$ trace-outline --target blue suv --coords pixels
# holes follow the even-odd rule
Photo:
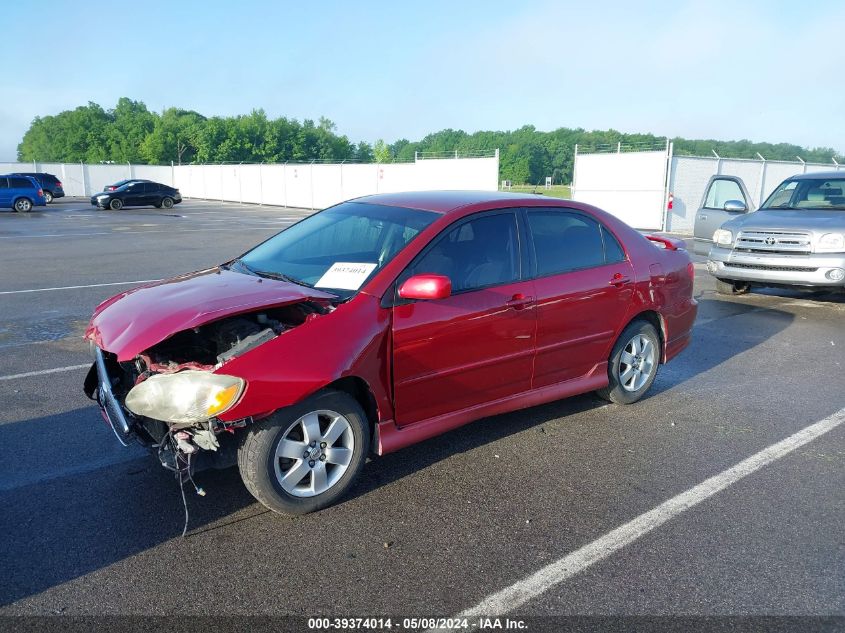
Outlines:
[[[46,200],[41,186],[33,177],[10,174],[11,175],[0,175],[0,208],[11,208],[20,213],[27,213],[35,206],[46,206]]]

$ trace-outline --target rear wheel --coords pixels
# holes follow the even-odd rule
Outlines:
[[[51,192],[45,190],[44,194],[45,200],[47,204],[51,204],[53,200],[53,196]]]
[[[170,209],[174,206],[174,202],[172,198],[168,197],[164,197],[161,202],[161,206],[165,208],[166,209]]]
[[[639,400],[650,388],[657,374],[660,360],[660,339],[654,326],[645,320],[635,320],[624,329],[613,348],[608,363],[609,385],[596,393],[601,397],[616,404],[630,404]]]
[[[274,512],[286,514],[304,514],[324,508],[334,503],[347,491],[361,469],[369,449],[369,427],[366,416],[356,400],[344,392],[325,391],[254,424],[244,432],[238,451],[238,466],[245,486],[258,501]]]
[[[15,210],[20,213],[27,213],[32,210],[33,204],[29,199],[25,198],[21,198],[15,201],[14,206]]]
[[[717,279],[716,282],[716,289],[719,294],[732,295],[739,295],[748,293],[750,289],[749,283],[745,282]]]
[[[119,199],[116,198],[111,200],[109,204],[109,208],[116,211],[120,210],[123,206],[123,202]]]

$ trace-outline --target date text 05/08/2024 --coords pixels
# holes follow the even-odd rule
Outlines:
[[[308,618],[308,629],[318,631],[343,630],[405,630],[409,631],[426,630],[436,630],[440,631],[459,630],[526,630],[528,625],[522,620],[517,619],[493,617],[489,618],[484,617],[475,619],[465,618],[453,618],[415,617],[398,619],[388,618]]]

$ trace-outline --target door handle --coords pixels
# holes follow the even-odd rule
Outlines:
[[[512,296],[512,298],[505,304],[509,307],[519,310],[523,309],[529,306],[534,301],[534,297],[527,296],[521,293],[517,293]]]
[[[705,214],[700,214],[699,217],[700,220],[707,220],[707,217],[709,217]]]
[[[609,284],[614,286],[619,287],[630,282],[631,281],[630,277],[626,276],[621,273],[615,273],[612,278],[609,282]]]

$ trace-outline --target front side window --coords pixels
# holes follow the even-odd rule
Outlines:
[[[5,177],[0,177],[0,189],[8,189],[9,187],[9,182],[7,178]]]
[[[832,178],[827,180],[819,179],[810,179],[788,180],[781,184],[768,198],[761,209],[816,209],[845,210],[845,178]]]
[[[723,209],[726,202],[730,200],[737,200],[747,204],[745,197],[738,182],[731,179],[717,179],[712,181],[705,202],[704,207],[710,209]]]
[[[464,292],[515,281],[519,278],[519,263],[520,259],[518,233],[515,214],[509,212],[481,216],[461,223],[440,236],[433,245],[411,268],[403,277],[406,278],[414,274],[438,274],[450,277],[453,293]]]
[[[529,229],[532,236],[536,255],[537,275],[542,276],[600,266],[606,263],[604,242],[600,225],[595,221],[580,214],[550,210],[530,210],[527,212]],[[611,245],[614,261],[620,261],[625,258],[617,242],[614,249]],[[606,231],[606,238],[615,242],[612,235]]]
[[[351,297],[371,277],[403,249],[425,228],[440,216],[436,213],[414,209],[353,202],[345,202],[313,215],[290,227],[238,258],[231,266],[235,270],[274,278],[280,278],[333,293],[344,299]]]

